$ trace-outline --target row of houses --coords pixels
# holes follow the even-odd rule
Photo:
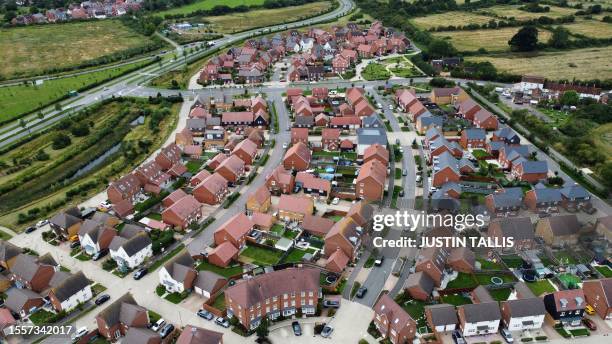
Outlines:
[[[512,90],[515,94],[519,94],[519,98],[528,98],[536,101],[545,100],[558,100],[565,92],[572,91],[576,92],[580,98],[591,98],[604,103],[608,102],[610,98],[610,91],[607,92],[592,84],[576,84],[572,82],[568,82],[560,83],[548,80],[544,77],[533,75],[523,75],[520,82],[513,85]]]
[[[129,11],[137,11],[141,9],[142,0],[111,0],[109,1],[86,1],[79,3],[71,4],[66,8],[56,8],[47,10],[45,13],[38,13],[19,15],[11,20],[11,25],[18,25],[41,24],[61,22],[72,20],[101,19],[123,16]]]

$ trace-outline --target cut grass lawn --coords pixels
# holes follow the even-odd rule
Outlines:
[[[234,13],[221,16],[214,16],[206,17],[206,21],[210,23],[213,30],[217,32],[226,33],[231,33],[243,31],[259,27],[264,27],[284,23],[292,22],[311,17],[324,12],[328,11],[331,6],[331,2],[321,1],[298,6],[293,6],[275,9],[267,9],[255,10],[242,13]]]
[[[595,266],[595,269],[599,272],[606,278],[612,277],[612,269],[611,269],[607,266]]]
[[[103,81],[112,79],[141,66],[147,63],[142,61],[103,70],[70,77],[56,79],[44,81],[42,85],[35,86],[31,85],[20,85],[4,87],[0,87],[0,122],[7,121],[61,99],[66,96],[71,91],[78,90]]]
[[[569,273],[565,273],[563,274],[559,274],[557,277],[563,282],[566,287],[574,286],[578,286],[576,285],[581,282],[581,279],[577,276],[573,274]]]
[[[509,288],[503,288],[499,289],[495,289],[489,290],[489,292],[492,298],[497,301],[506,301],[508,298],[512,290]]]
[[[483,270],[503,270],[505,269],[503,265],[502,264],[498,262],[494,262],[483,258],[478,258],[477,261],[480,262],[482,271]]]
[[[445,295],[441,296],[441,299],[443,303],[447,303],[452,305],[457,306],[468,304],[471,304],[472,302],[470,298],[462,295],[460,294],[448,294],[450,295]]]
[[[7,78],[29,75],[38,74],[50,69],[71,67],[93,59],[134,48],[142,47],[153,42],[149,39],[125,26],[118,20],[100,20],[81,22],[76,21],[57,25],[32,25],[23,27],[0,29],[0,64],[2,68],[0,76]]]
[[[232,7],[243,6],[262,5],[264,2],[264,0],[199,0],[187,5],[160,12],[157,14],[163,16],[168,15],[185,14],[189,14],[196,11],[201,10],[210,10],[216,6],[220,6],[222,5]]]
[[[418,17],[411,20],[419,29],[426,30],[442,26],[462,26],[470,24],[483,24],[487,23],[494,18],[470,12],[456,11],[452,11],[438,14],[434,14],[422,17]]]
[[[459,272],[457,278],[451,281],[447,284],[447,289],[464,288],[473,288],[477,286],[478,284],[476,280],[473,275],[461,272]]]
[[[431,33],[436,37],[446,39],[456,48],[461,51],[474,51],[483,48],[489,51],[501,52],[510,50],[508,43],[512,36],[518,32],[519,27],[508,27],[488,30],[458,31],[440,32]],[[550,32],[542,29],[538,29],[539,32],[538,37],[538,41],[547,41],[550,37]]]
[[[176,293],[173,293],[166,295],[165,299],[175,304],[178,304],[185,299],[188,295],[188,293],[180,293],[174,292]]]
[[[249,246],[241,253],[240,257],[245,258],[255,264],[260,265],[274,265],[278,263],[282,254],[280,251],[268,249],[263,248],[254,246]]]
[[[213,265],[207,262],[202,262],[195,268],[199,271],[210,271],[227,278],[237,275],[241,274],[243,272],[243,268],[240,266],[229,267],[223,268]]]
[[[212,306],[217,309],[221,311],[225,311],[226,307],[224,293],[221,293],[216,297]]]
[[[480,274],[475,274],[476,279],[480,285],[489,285],[494,283],[490,280],[494,277],[498,277],[502,279],[504,283],[508,283],[516,281],[516,279],[513,275],[496,273],[498,274],[488,273],[482,274],[478,273]]]
[[[391,75],[390,73],[383,64],[375,63],[370,63],[362,70],[361,74],[364,79],[369,81],[374,80],[384,80],[389,79]]]
[[[191,160],[187,162],[186,167],[189,172],[193,174],[195,174],[199,171],[202,166],[203,162],[199,160]]]
[[[534,282],[527,282],[526,284],[531,291],[537,296],[541,296],[542,294],[555,292],[556,290],[550,282],[549,280],[543,279],[545,280],[541,280]]]
[[[395,301],[416,321],[418,327],[427,326],[424,308],[426,305],[426,303],[422,301],[412,299],[405,294],[396,297]]]
[[[587,80],[595,78],[604,79],[608,79],[612,78],[612,68],[609,57],[612,55],[612,46],[605,47],[578,49],[559,52],[529,53],[514,53],[495,56],[482,56],[466,57],[466,61],[472,61],[476,62],[489,61],[499,70],[519,75],[531,75],[535,74],[555,80],[564,79],[574,79]]]
[[[555,257],[559,262],[561,264],[567,265],[570,264],[577,264],[576,260],[569,252],[565,251],[561,251],[553,253]]]
[[[303,257],[307,252],[307,251],[294,248],[289,253],[281,262],[282,263],[296,263],[301,262]]]

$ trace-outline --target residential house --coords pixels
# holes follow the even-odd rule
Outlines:
[[[612,320],[612,278],[606,278],[604,279],[584,281],[582,287],[588,304],[592,306],[597,314],[604,320]]]
[[[325,237],[334,225],[335,223],[334,221],[328,218],[323,217],[309,214],[306,214],[301,225],[302,229],[312,235],[320,237]]]
[[[215,172],[207,177],[193,189],[193,195],[199,202],[207,204],[212,205],[220,203],[228,192],[228,181],[220,174]]]
[[[482,109],[480,105],[470,98],[455,105],[455,109],[460,116],[472,122],[476,113]]]
[[[58,268],[58,264],[48,255],[38,257],[22,253],[17,256],[10,272],[10,278],[18,288],[25,288],[30,289],[36,292],[41,292],[48,288],[51,279]]]
[[[459,321],[458,320],[457,313],[454,305],[447,304],[438,304],[432,305],[425,306],[425,317],[426,317],[428,326],[436,333],[442,333],[454,331]]]
[[[546,161],[539,161],[523,160],[512,165],[511,175],[514,179],[522,181],[526,181],[530,183],[536,183],[547,178],[548,172],[548,167]]]
[[[365,128],[381,128],[385,125],[383,123],[378,116],[368,116],[366,117],[362,117],[362,127]]]
[[[138,305],[131,294],[127,293],[115,301],[109,306],[102,310],[96,317],[97,328],[100,335],[110,341],[116,341],[127,333],[130,328],[138,328],[145,329],[149,323],[149,318],[147,309]]]
[[[28,316],[34,311],[42,307],[45,303],[41,295],[31,290],[27,289],[11,288],[6,292],[6,296],[5,307],[11,311],[17,314],[23,318]]]
[[[578,235],[581,228],[581,225],[575,214],[570,214],[568,215],[562,215],[543,218],[538,221],[535,232],[536,235],[543,238],[546,244],[553,246],[575,245],[578,241]]]
[[[522,190],[519,186],[515,188],[507,188],[501,189],[501,191],[490,194],[485,197],[485,204],[490,213],[494,215],[502,216],[508,213],[516,213],[520,208],[523,202],[523,195]]]
[[[592,208],[591,199],[591,195],[583,187],[578,184],[574,184],[572,185],[568,185],[564,187],[559,190],[561,194],[562,200],[562,204],[565,209],[571,210],[575,210],[581,208]]]
[[[528,158],[529,154],[529,147],[526,145],[513,145],[509,146],[503,146],[499,148],[498,152],[498,160],[503,169],[511,169],[514,165],[519,163],[523,161]]]
[[[562,201],[562,197],[559,189],[552,188],[548,188],[541,186],[543,187],[537,187],[533,189],[526,192],[524,198],[524,203],[530,210],[534,211],[538,211],[547,212],[551,209],[555,209],[560,205]]]
[[[57,285],[52,285],[48,295],[54,309],[58,312],[64,311],[68,312],[76,307],[85,303],[94,297],[93,296],[91,286],[92,282],[86,278],[82,271],[80,271],[74,274],[70,274]]]
[[[271,174],[266,177],[266,185],[270,191],[275,194],[283,193],[287,194],[292,192],[294,187],[294,176],[290,170],[286,170],[281,164],[273,170]]]
[[[471,129],[464,129],[461,134],[460,142],[461,146],[465,149],[474,148],[484,148],[486,140],[486,134],[485,129],[473,128]]]
[[[231,242],[236,247],[240,249],[245,245],[246,237],[254,228],[254,223],[243,213],[238,213],[232,217],[214,231],[214,241],[217,246],[227,241]]]
[[[202,215],[202,205],[193,195],[186,195],[164,210],[161,215],[163,222],[172,226],[184,229],[188,227],[191,224],[198,221]]]
[[[413,89],[400,89],[396,91],[395,98],[399,108],[406,113],[410,107],[419,100],[416,95],[416,91]]]
[[[212,174],[208,171],[204,169],[200,171],[190,179],[189,186],[194,187],[196,187],[198,185],[208,177]]]
[[[247,138],[242,141],[233,149],[231,154],[237,156],[247,165],[252,165],[257,154],[257,146],[254,142]]]
[[[469,304],[458,306],[457,310],[459,322],[459,326],[464,336],[484,335],[488,334],[497,333],[501,317],[500,309],[498,303],[494,301],[495,302],[489,302],[473,304]]]
[[[375,144],[370,146],[364,150],[363,158],[363,162],[366,163],[372,160],[377,160],[385,166],[387,166],[389,162],[389,151],[383,146],[379,144]]]
[[[508,145],[516,145],[520,144],[520,137],[511,127],[505,126],[499,129],[492,133],[491,141],[499,141],[503,142]]]
[[[435,103],[439,105],[454,104],[462,102],[469,99],[469,95],[461,88],[458,86],[447,88],[435,88],[431,90],[430,98],[431,102]]]
[[[255,192],[251,194],[247,200],[246,205],[246,210],[252,212],[256,212],[267,213],[270,208],[271,204],[271,194],[266,185],[262,185],[262,186],[258,188]]]
[[[223,344],[223,333],[213,331],[192,325],[187,325],[183,330],[180,335],[177,339],[175,343],[178,344]]]
[[[0,238],[0,266],[6,269],[11,270],[12,267],[18,255],[23,252],[21,248],[13,244],[8,241],[2,240]]]
[[[310,149],[302,142],[298,142],[298,143],[291,146],[287,151],[283,159],[283,166],[287,169],[293,169],[299,171],[303,171],[308,169],[312,157]]]
[[[496,219],[490,222],[488,229],[488,236],[502,242],[512,237],[514,243],[513,247],[504,248],[503,251],[518,251],[529,250],[535,248],[535,228],[529,217],[510,217],[508,218]]]
[[[359,156],[363,156],[366,149],[370,146],[376,144],[386,147],[388,142],[386,133],[383,128],[358,128],[356,133],[357,135],[357,152]]]
[[[13,316],[8,308],[0,308],[0,336],[6,337],[14,333],[15,326],[17,323],[16,319]]]
[[[167,262],[158,272],[160,284],[164,286],[167,292],[172,293],[181,293],[192,289],[194,285],[194,282],[198,273],[193,266],[195,262],[189,253],[185,251]]]
[[[440,286],[445,273],[445,267],[447,259],[450,253],[447,248],[437,247],[428,247],[420,250],[416,258],[415,265],[415,272],[423,272],[433,280],[435,286]]]
[[[341,220],[335,223],[326,235],[324,239],[325,243],[324,248],[324,255],[330,259],[335,254],[340,254],[347,257],[346,261],[349,262],[354,259],[361,245],[361,236],[364,230],[362,227],[358,226],[356,222],[349,218],[342,218]],[[343,268],[347,265],[345,264],[342,268]]]
[[[544,304],[547,312],[547,316],[555,323],[559,323],[565,326],[580,326],[586,306],[585,295],[583,289],[572,289],[553,292],[544,296]]]
[[[425,301],[430,297],[432,292],[434,288],[434,281],[426,274],[422,271],[418,271],[420,272],[413,273],[409,275],[404,284],[403,288],[413,299]]]
[[[254,118],[254,114],[249,111],[244,111],[240,112],[223,112],[221,118],[221,124],[224,126],[249,126],[253,124]]]
[[[225,302],[229,319],[235,316],[244,327],[251,330],[257,328],[264,317],[274,320],[281,316],[288,317],[293,315],[300,309],[303,315],[315,315],[320,291],[320,270],[313,268],[289,268],[281,270],[265,273],[243,281],[225,290]]]
[[[501,302],[500,308],[502,316],[502,320],[504,327],[511,331],[515,331],[536,330],[541,328],[546,314],[546,310],[542,299],[537,297],[530,297],[528,298],[515,299]]]
[[[329,180],[317,177],[312,174],[305,172],[298,172],[295,178],[295,185],[301,187],[305,193],[315,196],[323,197],[325,199],[330,195],[331,191],[331,183]]]
[[[333,128],[337,128],[347,130],[354,130],[360,128],[361,124],[360,118],[356,116],[337,116],[330,119],[329,127]]]
[[[470,273],[474,272],[476,259],[474,254],[470,248],[466,247],[456,247],[451,250],[450,254],[447,259],[447,266],[455,271],[466,273]]]
[[[161,167],[156,161],[151,161],[144,164],[139,167],[134,171],[134,175],[138,178],[141,184],[144,185],[144,191],[156,194],[160,193],[162,189],[164,189],[169,186],[170,182],[171,176],[163,171]]]
[[[294,145],[300,142],[306,145],[308,145],[308,132],[309,132],[308,128],[292,128],[291,131],[291,144]]]
[[[480,109],[474,114],[473,123],[475,127],[480,128],[487,130],[497,130],[499,124],[496,115],[495,117],[492,113],[485,109]]]
[[[78,233],[79,241],[83,249],[87,254],[92,255],[102,250],[107,249],[111,241],[117,235],[117,231],[114,228],[110,227],[103,223],[88,219],[86,219],[81,226]]]
[[[111,258],[115,260],[120,269],[126,270],[133,269],[142,264],[145,260],[153,255],[152,245],[152,241],[144,231],[136,228],[131,228],[127,231],[125,227],[117,236],[112,239],[109,249]]]
[[[297,128],[304,129],[309,129],[313,127],[315,122],[315,120],[314,116],[305,116],[299,115],[295,117],[293,125]]]
[[[160,153],[155,157],[155,162],[164,170],[169,170],[176,164],[181,164],[181,156],[182,152],[180,148],[175,144],[171,144],[161,149]]]
[[[241,159],[235,155],[231,155],[231,156],[223,161],[214,171],[214,172],[219,174],[226,180],[231,183],[236,183],[245,173],[245,162]]]
[[[340,147],[340,129],[328,128],[324,128],[322,131],[322,137],[321,141],[323,149],[327,151],[338,151]]]
[[[417,326],[416,321],[399,305],[385,292],[379,299],[374,306],[374,317],[373,322],[376,327],[383,337],[388,339],[391,343],[396,344],[410,343],[415,339]]]
[[[127,200],[134,203],[136,197],[142,190],[142,186],[139,179],[135,175],[130,173],[111,183],[110,184],[107,189],[107,197],[112,204],[117,204],[124,200]]]
[[[355,180],[355,190],[356,196],[363,200],[374,201],[382,200],[384,194],[387,169],[386,165],[384,165],[377,159],[371,159],[371,160],[363,164],[360,169],[357,177]]]
[[[296,221],[301,222],[304,218],[306,214],[313,214],[315,208],[314,207],[313,199],[309,197],[305,196],[296,196],[281,194],[278,206],[279,214],[279,219],[287,221]]]
[[[77,235],[80,228],[82,222],[81,215],[80,211],[76,208],[72,208],[61,212],[52,217],[49,221],[50,226],[56,234],[67,239],[71,239]]]
[[[154,344],[161,344],[162,340],[160,334],[148,328],[131,327],[126,330],[124,340],[123,338],[122,343],[131,343]]]
[[[209,252],[207,256],[208,262],[216,266],[221,267],[227,267],[231,261],[237,257],[240,250],[229,241],[226,241],[218,245]]]

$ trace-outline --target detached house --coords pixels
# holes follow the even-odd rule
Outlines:
[[[546,312],[543,300],[538,297],[531,297],[527,298],[504,301],[501,304],[501,310],[503,325],[510,331],[522,331],[526,330],[539,329],[542,327]]]
[[[134,175],[130,173],[111,183],[107,189],[107,196],[109,200],[112,204],[117,204],[124,200],[128,200],[130,202],[134,202],[136,197],[142,190],[142,186],[139,179]]]
[[[262,186],[258,188],[255,192],[251,194],[247,200],[246,205],[246,210],[252,212],[256,212],[267,213],[270,208],[271,204],[271,194],[266,185],[262,185]]]
[[[464,149],[473,148],[484,148],[486,140],[486,132],[482,129],[475,128],[473,129],[466,129],[462,131],[460,141],[461,145]]]
[[[291,193],[294,187],[294,176],[290,170],[286,170],[283,166],[279,165],[274,169],[270,175],[266,177],[266,185],[271,193],[278,194],[282,193],[286,194]]]
[[[497,239],[501,242],[507,238],[513,238],[514,242],[514,246],[510,248],[504,248],[503,251],[521,251],[535,248],[535,229],[529,217],[511,217],[509,218],[497,219],[490,222],[488,229],[488,236]]]
[[[563,290],[548,294],[544,296],[544,304],[549,316],[555,323],[559,323],[565,326],[580,326],[586,306],[585,295],[583,289],[572,289],[570,290]]]
[[[237,248],[241,248],[245,245],[246,237],[254,228],[254,224],[244,213],[240,213],[233,216],[218,228],[214,231],[214,241],[217,246],[227,241],[229,242]]]
[[[185,326],[185,327],[176,341],[176,344],[223,344],[223,333],[217,332],[202,328],[192,325]]]
[[[399,305],[386,293],[382,295],[373,308],[375,313],[373,321],[376,327],[383,337],[388,339],[391,343],[396,344],[411,343],[416,336],[416,321]]]
[[[340,146],[340,129],[324,128],[322,131],[322,148],[327,151],[335,151],[339,150]]]
[[[226,159],[215,169],[215,173],[219,174],[227,181],[232,183],[236,183],[245,173],[245,162],[241,159],[235,155],[233,155]]]
[[[149,323],[148,311],[143,307],[139,306],[134,299],[131,294],[127,293],[100,312],[96,317],[97,328],[100,335],[110,341],[115,341],[123,336],[125,336],[129,329],[136,328],[145,329]]]
[[[311,151],[303,142],[299,142],[291,146],[287,151],[283,159],[283,166],[287,169],[294,169],[298,171],[302,171],[307,170],[311,160]]]
[[[501,317],[500,309],[498,304],[495,300],[494,302],[490,302],[462,305],[457,307],[458,312],[459,325],[464,336],[470,336],[488,334],[497,333]]]
[[[175,227],[183,229],[187,228],[190,224],[198,221],[202,215],[202,206],[193,195],[186,195],[173,204],[162,212],[162,218],[163,222]]]
[[[592,306],[597,314],[604,320],[608,320],[612,319],[612,278],[604,278],[606,279],[584,281],[582,288],[588,304]]]
[[[22,253],[17,256],[10,273],[10,278],[18,288],[25,288],[30,289],[36,292],[41,292],[49,287],[49,283],[58,268],[57,264],[50,255],[38,257]]]
[[[520,144],[520,138],[516,132],[510,127],[505,126],[492,133],[491,141],[501,141],[508,145],[516,145]]]
[[[307,145],[308,143],[308,128],[292,128],[291,131],[291,144],[294,145],[298,143],[299,142],[303,143]]]
[[[235,155],[241,159],[246,165],[252,165],[255,158],[257,154],[257,146],[254,142],[249,139],[244,139],[233,149],[231,155]]]
[[[193,191],[193,195],[199,202],[207,204],[212,205],[220,203],[228,192],[228,181],[220,174],[215,172],[207,177],[200,183],[195,187]]]
[[[455,104],[469,99],[469,95],[461,88],[458,86],[448,88],[436,88],[432,89],[430,97],[431,102],[435,103],[439,105],[451,104]]]
[[[172,259],[161,268],[158,272],[160,284],[164,286],[169,293],[181,293],[188,290],[192,290],[197,273],[194,267],[195,262],[188,252],[186,251]]]
[[[457,313],[454,305],[447,304],[439,304],[433,305],[425,306],[425,314],[429,327],[436,333],[441,333],[453,331],[455,330],[458,323]]]
[[[21,317],[26,317],[30,315],[32,311],[42,307],[45,303],[44,299],[39,294],[28,289],[10,288],[6,293],[6,298],[5,307],[11,311],[17,314]]]
[[[345,261],[348,263],[355,258],[361,244],[361,236],[363,232],[363,228],[359,227],[356,222],[349,218],[344,218],[334,224],[325,237],[324,254],[328,259],[333,261],[332,256],[339,254],[346,257]],[[346,267],[346,263],[342,268]]]
[[[548,167],[546,161],[538,161],[524,160],[524,159],[517,163],[513,163],[512,167],[511,174],[514,179],[522,181],[526,181],[530,183],[536,183],[547,178],[548,172]]]
[[[560,191],[562,199],[562,204],[565,209],[571,210],[575,210],[581,208],[589,208],[592,206],[591,201],[591,197],[589,193],[581,185],[576,184],[563,187]]]
[[[385,166],[387,166],[389,162],[389,151],[383,146],[379,144],[374,144],[365,149],[363,157],[364,164],[372,160],[377,160]]]
[[[93,295],[91,287],[91,281],[86,278],[82,271],[80,271],[74,274],[70,274],[58,284],[53,286],[52,287],[49,292],[49,298],[54,309],[58,312],[65,311],[69,311],[93,298]]]
[[[279,215],[279,219],[287,221],[295,221],[302,222],[306,214],[313,214],[314,208],[314,203],[312,198],[307,196],[295,196],[282,194],[280,198],[278,205]]]
[[[435,247],[420,249],[415,262],[415,272],[423,272],[434,281],[435,286],[440,286],[445,272],[445,267],[447,259],[450,253],[447,248]]]
[[[111,258],[115,260],[120,268],[126,270],[133,269],[143,263],[145,260],[153,255],[152,246],[152,241],[144,230],[140,230],[132,227],[127,230],[124,228],[112,241],[109,247]]]
[[[364,200],[373,201],[377,201],[382,199],[384,195],[387,167],[381,163],[378,159],[371,159],[371,160],[363,164],[360,169],[357,177],[355,180],[355,188],[356,196]]]
[[[80,211],[76,208],[71,208],[67,210],[59,213],[52,217],[49,221],[50,226],[56,234],[67,239],[69,239],[77,235],[80,228],[82,222],[81,215]]]
[[[108,248],[113,238],[117,235],[117,231],[113,228],[109,227],[104,224],[92,220],[86,219],[82,224],[79,230],[78,235],[81,246],[87,254],[91,255],[95,254],[101,250]]]
[[[169,170],[176,164],[181,164],[181,156],[182,152],[180,148],[175,144],[171,144],[161,149],[160,153],[156,156],[155,160],[160,167],[164,170]]]
[[[555,216],[541,219],[537,222],[535,234],[543,238],[546,244],[553,246],[574,245],[578,242],[578,236],[581,226],[575,214]]]
[[[4,240],[0,240],[0,265],[5,269],[11,270],[12,267],[18,255],[22,253],[22,249],[19,247],[9,242]]]

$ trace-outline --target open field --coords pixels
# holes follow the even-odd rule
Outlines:
[[[165,15],[188,14],[200,10],[209,10],[216,6],[225,5],[225,6],[234,7],[245,5],[245,6],[258,5],[262,5],[264,2],[264,0],[200,0],[193,3],[183,6],[175,8],[160,12],[158,14],[163,16]]]
[[[612,159],[612,123],[606,123],[608,124],[601,125],[591,131],[591,136],[596,144],[606,155],[610,159]]]
[[[517,20],[521,21],[523,20],[536,19],[542,16],[546,16],[551,18],[555,18],[568,15],[574,14],[577,10],[575,9],[550,6],[550,12],[537,13],[525,11],[518,9],[519,6],[501,5],[499,6],[495,6],[481,10],[480,13],[485,14],[491,13],[497,16],[502,17],[513,17]]]
[[[591,38],[612,38],[612,24],[599,21],[595,20],[583,20],[575,23],[563,25],[566,28],[573,34],[579,34],[584,35]]]
[[[241,13],[236,13],[220,16],[213,16],[205,18],[211,25],[215,32],[228,33],[243,31],[258,27],[268,26],[287,22],[291,22],[314,16],[319,13],[327,11],[331,6],[331,2],[321,1],[298,6],[294,6],[275,9],[265,9],[257,10]]]
[[[612,46],[607,47],[579,49],[570,51],[528,54],[510,54],[502,56],[489,56],[467,57],[466,61],[489,61],[494,64],[497,69],[519,75],[532,74],[540,75],[552,79],[575,79],[587,80],[596,77],[600,79],[612,78],[612,61],[609,59],[612,54]]]
[[[455,11],[445,12],[447,13],[434,14],[422,17],[418,17],[411,20],[419,29],[426,30],[440,26],[447,26],[451,25],[458,26],[462,26],[470,24],[483,24],[487,23],[493,18],[491,17],[470,12]]]
[[[121,101],[116,101],[91,107],[87,115],[66,120],[64,123],[32,140],[24,143],[1,155],[0,182],[0,225],[20,231],[26,224],[51,215],[63,208],[77,204],[104,189],[109,181],[131,170],[164,142],[176,124],[179,105],[165,102],[161,104],[151,104],[146,101],[129,99]],[[63,148],[53,146],[54,137],[64,135],[70,138],[71,144]],[[146,117],[144,125],[133,127],[128,124],[139,116],[142,111],[150,111],[151,115]],[[74,128],[84,126],[89,127],[89,133],[76,135]],[[90,164],[104,153],[107,159],[102,158],[98,160],[99,164]],[[117,147],[121,144],[121,149],[113,153],[112,147]],[[157,125],[151,123],[154,117],[159,120]]]
[[[64,68],[80,64],[84,62],[132,48],[142,47],[153,42],[148,38],[139,34],[124,26],[117,20],[102,20],[100,21],[75,22],[53,25],[34,25],[16,28],[0,29],[0,77],[6,78],[27,75],[36,75],[53,68]]]
[[[437,37],[449,40],[458,51],[475,51],[480,48],[484,48],[488,51],[509,51],[509,46],[507,42],[511,39],[513,35],[517,33],[520,28],[518,27],[509,27],[493,30],[456,31],[444,32],[436,32],[432,34]],[[550,32],[542,29],[538,29],[539,32],[538,37],[538,41],[547,41],[550,37]]]
[[[51,103],[64,97],[72,90],[78,90],[88,86],[94,84],[117,77],[135,68],[145,65],[148,61],[142,61],[117,67],[90,73],[69,77],[44,81],[43,85],[23,85],[4,87],[0,87],[0,122],[6,121],[45,105]]]

